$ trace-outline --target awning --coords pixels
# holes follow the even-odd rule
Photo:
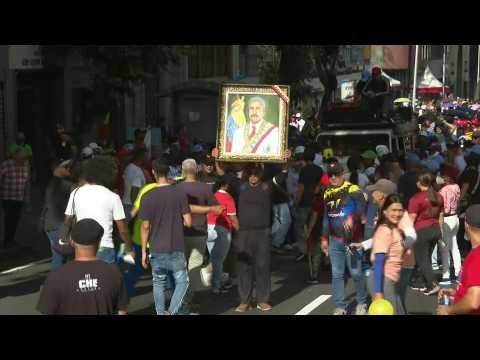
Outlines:
[[[443,89],[443,85],[434,75],[431,71],[428,65],[426,66],[423,76],[417,84],[417,93],[426,93],[435,94],[442,93]]]
[[[393,78],[388,75],[384,72],[382,70],[382,76],[388,79],[391,87],[396,87],[401,85],[401,83],[400,81]]]

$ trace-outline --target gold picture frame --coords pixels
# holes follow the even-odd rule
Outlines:
[[[267,162],[284,163],[287,147],[290,87],[283,85],[231,84],[221,84],[221,92],[219,118],[217,133],[217,146],[219,153],[219,160],[227,162]]]

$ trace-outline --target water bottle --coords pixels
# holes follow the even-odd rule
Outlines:
[[[442,305],[449,306],[450,304],[450,300],[448,295],[443,295],[442,299],[440,299],[440,305]]]

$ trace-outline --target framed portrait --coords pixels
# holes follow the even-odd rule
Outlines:
[[[219,151],[219,160],[230,162],[285,162],[285,153],[287,148],[289,103],[289,86],[254,85],[236,84],[223,84],[221,89],[219,125],[217,131],[217,147]]]

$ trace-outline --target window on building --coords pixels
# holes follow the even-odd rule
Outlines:
[[[145,84],[145,116],[146,124],[152,127],[160,127],[164,124],[164,119],[160,115],[160,99],[158,95],[161,86],[159,77],[148,80]]]
[[[431,52],[430,59],[432,60],[436,60],[443,59],[443,45],[431,45]]]
[[[188,68],[189,78],[196,79],[200,78],[223,77],[230,77],[232,65],[231,63],[232,55],[230,45],[197,45],[192,47],[192,52],[188,58]]]

